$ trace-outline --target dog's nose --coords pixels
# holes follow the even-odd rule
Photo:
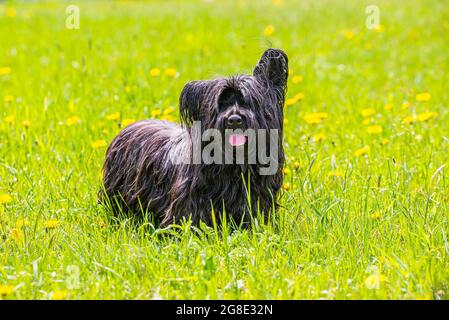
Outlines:
[[[243,121],[241,116],[236,114],[232,115],[227,119],[227,125],[232,128],[236,128],[240,126],[241,126]]]

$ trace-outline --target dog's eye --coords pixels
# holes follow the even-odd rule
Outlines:
[[[221,94],[219,98],[219,102],[218,103],[221,110],[225,109],[230,106],[237,104],[242,104],[243,102],[243,98],[240,92],[239,92],[232,88],[226,88]]]

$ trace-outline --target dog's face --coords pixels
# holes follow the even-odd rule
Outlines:
[[[193,123],[199,121],[201,125],[201,132],[210,129],[219,129],[225,140],[233,147],[241,147],[247,145],[248,137],[245,133],[248,129],[258,130],[263,129],[267,130],[276,129],[281,132],[280,137],[282,137],[283,117],[283,110],[288,74],[288,59],[285,53],[278,49],[268,49],[263,54],[251,75],[236,76],[228,78],[220,78],[212,80],[196,81],[189,82],[182,91],[180,99],[180,111],[182,124],[187,127],[191,127]],[[226,134],[235,129],[237,133]]]
[[[228,129],[282,129],[283,108],[288,74],[288,59],[285,53],[278,49],[268,49],[264,53],[255,68],[252,76],[236,76],[228,78],[221,78],[212,80],[196,81],[189,82],[184,88],[181,94],[180,103],[181,121],[186,126],[191,126],[194,121],[201,121],[202,129],[214,128],[223,130]]]

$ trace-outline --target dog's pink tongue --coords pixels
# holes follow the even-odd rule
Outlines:
[[[241,146],[245,144],[247,139],[247,138],[245,135],[241,134],[233,134],[229,136],[229,141],[232,146]]]

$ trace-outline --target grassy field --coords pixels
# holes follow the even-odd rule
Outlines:
[[[244,1],[77,2],[80,10],[80,29],[66,29],[66,2],[0,2],[0,299],[234,299],[449,299],[449,156],[449,55],[449,8],[445,1],[323,1]],[[212,227],[193,232],[187,224],[157,231],[148,226],[134,227],[127,221],[111,224],[107,212],[96,203],[106,146],[126,123],[154,117],[178,121],[178,97],[183,86],[189,80],[251,72],[262,52],[270,46],[284,49],[291,59],[288,98],[285,108],[285,146],[288,159],[278,219],[268,224],[257,224],[250,230],[218,233]],[[370,3],[379,6],[381,25],[373,30],[366,28],[366,8]]]

